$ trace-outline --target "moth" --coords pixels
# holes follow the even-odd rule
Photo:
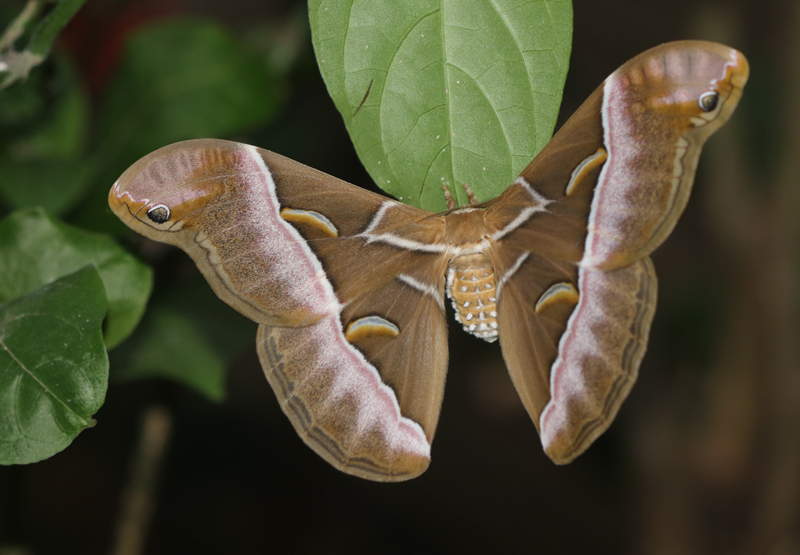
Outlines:
[[[702,144],[733,114],[748,76],[748,63],[740,52],[720,44],[694,41],[663,44],[631,59],[606,79],[500,197],[480,203],[469,193],[470,204],[434,214],[367,191],[269,151],[236,142],[208,139],[173,143],[140,159],[119,178],[109,193],[109,206],[121,220],[144,237],[178,246],[191,256],[219,298],[259,324],[256,347],[267,378],[299,436],[326,461],[344,472],[374,481],[401,481],[420,475],[427,467],[440,410],[448,361],[446,303],[452,303],[457,321],[468,332],[489,342],[498,340],[514,386],[539,433],[546,454],[558,465],[572,461],[608,428],[637,378],[656,305],[657,279],[649,254],[667,238],[688,201]]]

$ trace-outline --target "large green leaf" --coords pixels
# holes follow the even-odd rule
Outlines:
[[[0,223],[0,303],[28,293],[60,277],[71,273],[88,264],[95,265],[104,283],[108,301],[108,317],[105,330],[106,342],[110,348],[129,335],[141,317],[152,287],[152,270],[126,252],[112,238],[83,231],[50,218],[41,208],[19,210]]]
[[[346,124],[362,162],[381,188],[410,204],[435,211],[446,208],[441,186],[446,184],[461,205],[468,201],[461,185],[467,182],[482,201],[494,197],[504,190],[550,138],[557,116],[571,48],[572,9],[570,0],[361,0],[310,0],[309,5],[313,41],[317,59],[329,91]]]
[[[103,340],[102,322],[107,308],[103,284],[95,269],[89,266],[24,296],[0,305],[0,464],[17,464],[34,462],[48,457],[62,450],[85,428],[93,425],[92,415],[100,408],[104,400],[108,381],[108,360]]]

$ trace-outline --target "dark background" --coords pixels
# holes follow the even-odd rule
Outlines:
[[[281,412],[251,347],[230,368],[227,400],[215,405],[188,389],[156,379],[111,386],[94,428],[83,432],[64,452],[34,465],[0,468],[0,554],[17,545],[34,554],[111,552],[145,410],[154,405],[166,407],[172,423],[144,553],[478,553],[800,553],[800,386],[800,328],[797,212],[800,169],[798,99],[800,5],[776,1],[621,0],[610,2],[574,1],[574,45],[560,123],[621,63],[653,45],[677,39],[696,38],[724,41],[747,54],[752,77],[733,121],[712,139],[702,158],[691,203],[671,238],[652,256],[659,276],[659,305],[639,380],[610,430],[573,464],[557,468],[543,453],[534,427],[515,395],[496,345],[488,345],[451,326],[451,359],[446,394],[429,470],[419,478],[402,484],[372,484],[337,472],[303,444]],[[357,184],[371,186],[315,66],[308,35],[282,112],[268,127],[242,138]],[[106,30],[122,20],[133,26],[153,18],[190,13],[215,18],[242,32],[264,19],[289,20],[306,9],[303,2],[256,0],[137,2],[90,0],[57,46],[72,52],[91,91],[99,91],[114,62],[97,54],[111,48]],[[171,267],[193,272],[190,259],[175,251]]]

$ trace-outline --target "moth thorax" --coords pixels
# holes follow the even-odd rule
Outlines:
[[[456,318],[463,326],[466,331],[489,342],[495,341],[498,336],[497,325],[496,290],[494,272],[489,258],[483,252],[455,257],[450,261],[447,276],[447,291],[456,312]]]

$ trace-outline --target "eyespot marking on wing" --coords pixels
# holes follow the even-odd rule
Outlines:
[[[309,225],[331,237],[338,237],[338,230],[334,224],[325,216],[319,212],[293,209],[289,208],[283,208],[280,213],[281,217],[286,221]]]
[[[719,99],[719,94],[715,91],[708,91],[700,95],[698,102],[700,109],[706,112],[711,112],[717,107]]]
[[[146,214],[148,218],[152,221],[157,224],[161,224],[167,222],[172,214],[169,209],[166,205],[160,204],[149,209]]]
[[[399,335],[399,330],[397,326],[385,319],[378,316],[366,316],[358,319],[348,325],[345,334],[346,340],[351,343],[360,339],[368,337],[388,337],[392,338]]]
[[[587,173],[603,164],[607,160],[608,156],[606,150],[602,148],[598,148],[596,152],[588,157],[579,164],[572,173],[570,180],[566,188],[565,193],[566,196],[570,196],[585,177]]]
[[[545,291],[539,299],[535,307],[535,312],[538,314],[549,307],[562,302],[573,304],[577,304],[579,298],[579,294],[573,284],[566,282],[554,284]]]

